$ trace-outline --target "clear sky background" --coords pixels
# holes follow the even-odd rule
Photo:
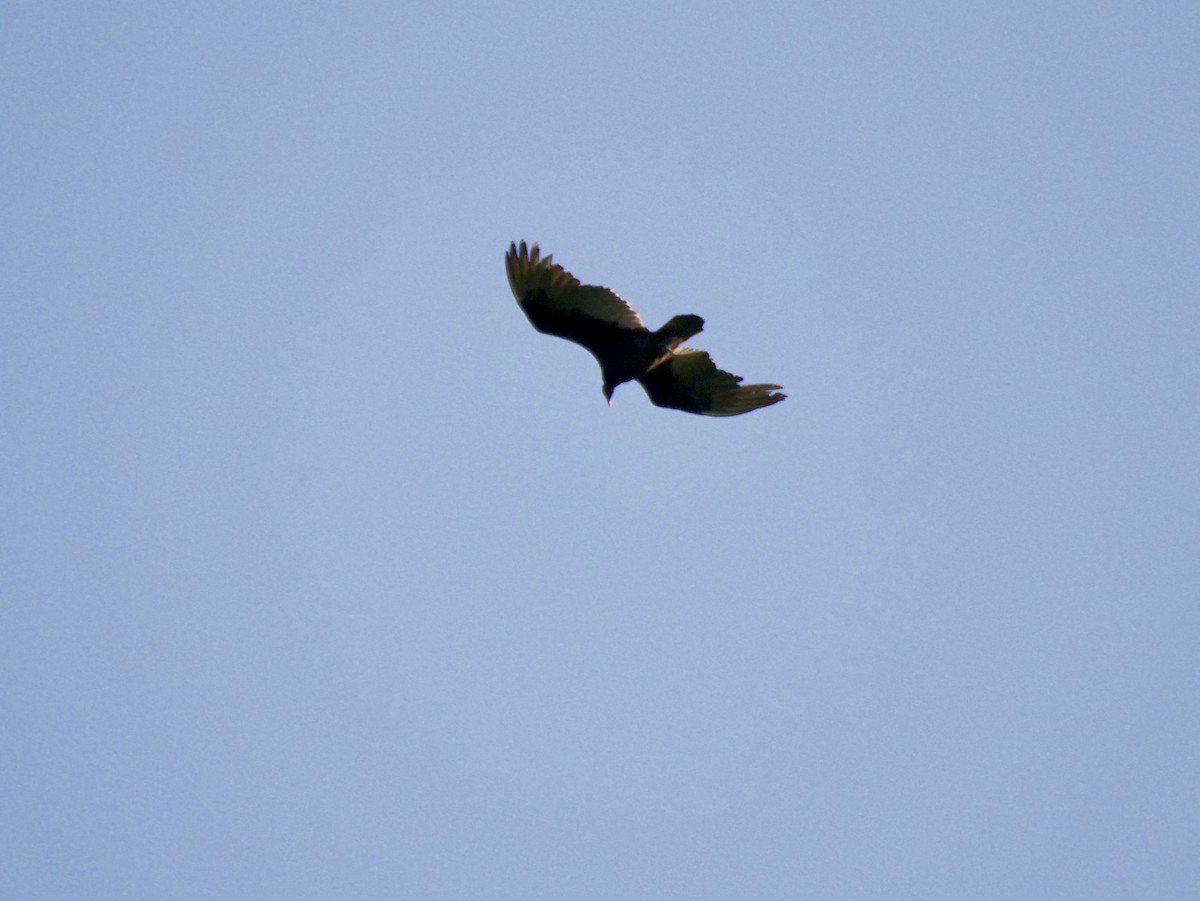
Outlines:
[[[1195,2],[584,4],[238,3],[6,3],[0,13],[0,343],[0,897],[18,899],[1194,899],[1200,879],[1200,12]],[[635,384],[604,405],[596,363],[579,347],[535,333],[510,296],[501,261],[509,240],[537,241],[581,279],[614,287],[653,325],[689,311],[708,321],[695,343],[740,376],[785,385],[787,402],[740,418],[709,419],[652,407]]]

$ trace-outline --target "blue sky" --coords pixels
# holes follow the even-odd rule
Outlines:
[[[1200,12],[1188,3],[640,4],[15,4],[0,12],[1,183],[0,607],[0,895],[13,898],[892,899],[1187,898],[1200,880],[1200,613],[1200,124]],[[746,379],[784,384],[786,403],[723,421],[653,408],[635,384],[604,405],[597,366],[581,348],[534,333],[508,293],[501,255],[520,238],[538,242],[581,279],[617,289],[651,325],[694,311],[708,323],[694,344]]]

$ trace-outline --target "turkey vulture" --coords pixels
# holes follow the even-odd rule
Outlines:
[[[694,314],[675,315],[657,331],[649,331],[628,304],[608,288],[582,284],[549,256],[541,257],[538,245],[511,244],[505,259],[508,280],[517,301],[536,330],[571,340],[592,352],[601,366],[604,396],[610,403],[615,386],[634,379],[640,382],[654,405],[715,417],[737,415],[784,400],[777,384],[740,385],[741,378],[717,368],[708,353],[679,345],[701,331],[705,320]]]

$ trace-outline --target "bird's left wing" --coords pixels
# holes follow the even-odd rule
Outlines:
[[[644,328],[640,319],[624,300],[607,288],[582,284],[561,266],[552,262],[552,254],[541,258],[538,244],[529,247],[523,242],[511,244],[505,258],[508,281],[516,299],[536,329],[565,338],[590,347],[590,337],[598,327],[603,333],[613,328],[635,330]]]
[[[638,379],[652,402],[657,406],[682,410],[691,413],[714,416],[729,416],[741,414],[782,401],[787,396],[778,392],[781,386],[770,384],[741,385],[742,378],[717,368],[707,352],[684,347],[678,349],[666,360]]]

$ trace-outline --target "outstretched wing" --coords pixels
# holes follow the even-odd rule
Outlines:
[[[541,258],[538,244],[528,247],[523,240],[519,245],[511,244],[505,258],[507,276],[514,296],[536,330],[576,342],[598,356],[609,353],[614,341],[629,337],[624,333],[645,328],[638,316],[620,297],[607,288],[585,285],[560,266],[552,262],[552,254]]]
[[[717,368],[707,352],[685,347],[678,349],[665,361],[638,378],[653,404],[697,414],[716,416],[729,416],[741,414],[782,401],[787,396],[778,392],[781,386],[770,384],[741,385],[742,378]]]

